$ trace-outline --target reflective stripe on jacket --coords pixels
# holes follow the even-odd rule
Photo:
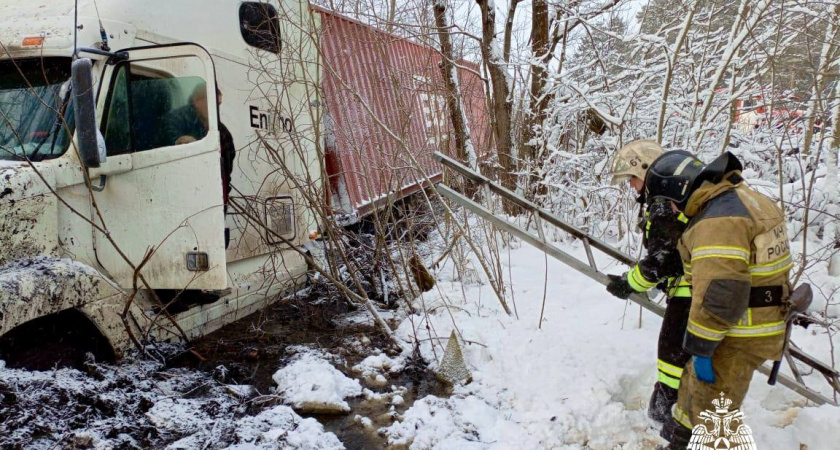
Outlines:
[[[783,212],[772,200],[756,192],[741,182],[739,172],[730,172],[717,184],[706,182],[692,194],[685,213],[692,218],[679,244],[685,276],[693,286],[691,310],[684,345],[687,351],[700,356],[710,356],[723,339],[736,339],[742,342],[745,351],[767,359],[780,359],[785,330],[784,317],[784,304],[790,292],[789,275],[792,263]],[[729,179],[735,179],[738,184],[733,184]]]

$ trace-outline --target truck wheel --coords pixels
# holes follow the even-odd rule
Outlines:
[[[64,311],[39,318],[22,324],[0,337],[0,359],[4,360],[8,368],[24,368],[32,370],[47,370],[57,367],[69,367],[82,368],[87,353],[91,353],[97,362],[114,361],[115,357],[113,350],[108,342],[91,321],[82,313],[75,309],[69,309]]]

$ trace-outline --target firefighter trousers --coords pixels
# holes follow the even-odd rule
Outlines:
[[[648,417],[663,424],[671,415],[672,406],[677,402],[678,391],[683,370],[691,355],[684,351],[682,346],[687,324],[691,302],[691,297],[674,297],[668,299],[658,340],[657,363],[657,379],[648,409]]]
[[[726,337],[712,355],[712,363],[716,380],[712,385],[697,379],[691,360],[686,366],[681,380],[677,404],[673,409],[672,418],[662,427],[661,436],[676,446],[686,446],[691,435],[691,431],[694,425],[703,423],[699,413],[708,410],[715,411],[714,400],[720,400],[722,396],[732,402],[727,406],[730,411],[739,409],[745,397],[755,371],[766,359],[745,352],[733,345],[733,339],[745,339]]]

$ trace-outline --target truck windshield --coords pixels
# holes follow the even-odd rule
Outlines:
[[[36,58],[0,61],[0,160],[22,161],[27,158],[34,161],[56,158],[62,155],[69,146],[74,125],[72,107],[69,103],[70,74],[71,62],[70,58]]]

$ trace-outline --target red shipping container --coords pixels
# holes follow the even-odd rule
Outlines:
[[[427,185],[427,180],[441,181],[441,167],[431,156],[436,150],[454,155],[454,143],[440,67],[442,56],[439,51],[410,41],[313,5],[313,11],[321,16],[320,41],[323,91],[325,106],[325,163],[328,174],[329,200],[336,215],[350,221],[363,216],[385,202],[405,197]],[[478,156],[486,154],[491,142],[484,87],[477,64],[462,60],[457,62],[462,102],[470,129],[472,143]]]

